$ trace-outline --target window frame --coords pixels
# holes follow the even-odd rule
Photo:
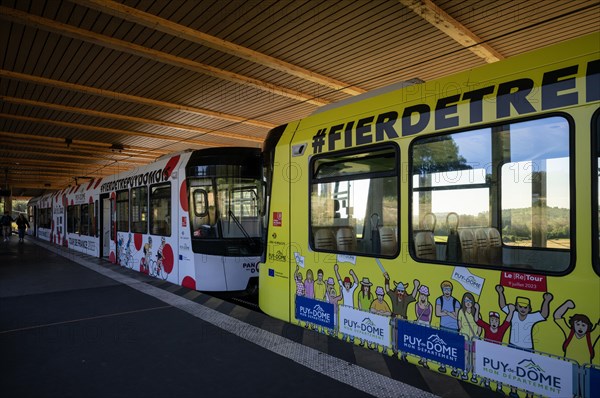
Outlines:
[[[193,211],[195,216],[200,217],[204,217],[209,214],[208,213],[208,194],[206,190],[202,188],[199,188],[194,190],[193,195]],[[203,211],[200,213],[198,213],[198,207],[196,206],[197,202],[196,197],[200,194],[202,198]]]
[[[81,226],[82,222],[81,217],[81,210],[80,205],[69,205],[65,208],[67,209],[67,233],[81,235]],[[78,220],[78,222],[74,221]]]
[[[130,221],[130,232],[135,233],[147,234],[149,225],[148,219],[149,207],[149,197],[148,193],[149,191],[147,185],[143,185],[130,189],[130,203],[129,207]],[[145,194],[139,198],[142,202],[140,206],[140,200],[136,203],[134,203],[134,193],[143,192],[145,189]],[[146,217],[146,221],[143,220],[143,215],[145,211]],[[142,226],[142,228],[135,228],[136,224]],[[133,211],[136,207],[140,207],[137,211]]]
[[[354,255],[363,257],[392,259],[398,257],[401,251],[401,238],[400,234],[401,226],[401,182],[400,178],[401,166],[401,153],[398,144],[392,141],[389,141],[372,145],[366,145],[337,151],[321,153],[310,157],[308,172],[309,176],[308,187],[308,243],[311,250],[317,252]],[[385,255],[381,253],[353,251],[329,250],[316,248],[314,242],[314,237],[315,231],[312,220],[312,194],[314,185],[362,180],[368,179],[369,181],[382,178],[394,178],[396,182],[396,207],[397,211],[396,224],[396,249],[394,253]],[[315,177],[324,165],[314,165],[320,160],[328,158],[332,160],[329,164],[340,163],[344,160],[332,161],[336,158],[346,158],[360,154],[367,154],[364,158],[376,158],[379,156],[373,152],[383,152],[386,151],[392,151],[395,161],[391,170],[362,173],[357,173],[332,177],[328,176],[324,177]],[[366,228],[368,222],[366,217],[363,226],[363,232]]]
[[[471,268],[494,269],[504,271],[531,273],[543,275],[560,276],[568,274],[573,270],[575,262],[576,246],[576,223],[575,212],[576,204],[574,187],[575,183],[575,173],[576,167],[574,150],[576,129],[575,122],[572,115],[566,112],[558,111],[520,118],[513,118],[492,123],[484,124],[435,133],[416,136],[411,140],[408,150],[408,210],[409,252],[412,259],[417,262],[438,264],[448,266],[465,266]],[[511,267],[504,264],[496,265],[473,263],[456,262],[444,260],[430,260],[417,257],[415,253],[413,232],[418,231],[413,224],[413,191],[414,193],[412,174],[414,162],[414,145],[422,140],[479,130],[489,129],[493,132],[494,128],[516,124],[559,117],[564,119],[568,125],[569,159],[569,212],[570,246],[569,250],[550,248],[509,246],[503,243],[501,230],[502,249],[530,251],[536,250],[553,251],[569,251],[569,264],[559,271],[536,269],[530,269],[519,267]],[[502,184],[501,178],[497,183],[497,199],[500,203],[502,199],[501,188]],[[502,209],[500,204],[497,208],[499,224],[502,225]],[[475,187],[477,184],[463,186],[471,188]],[[501,163],[499,166],[501,171],[502,166],[507,163]],[[486,183],[481,186],[492,186]]]
[[[116,191],[115,202],[115,214],[116,230],[119,232],[130,232],[130,210],[131,212],[130,203],[130,193],[129,189],[122,190]],[[127,208],[125,221],[120,218],[120,206],[123,206],[123,203],[126,203],[126,208]],[[120,195],[126,193],[127,199],[119,198]],[[124,230],[122,227],[122,223],[126,222],[126,227]]]
[[[253,177],[242,177],[221,176],[213,178],[213,183],[216,190],[215,201],[217,212],[215,219],[218,225],[218,235],[220,239],[253,239],[260,238],[263,221],[261,211],[259,191],[262,184],[259,180]],[[248,200],[243,194],[249,192],[252,196],[249,202],[254,202],[257,206],[251,206],[251,214],[244,214]]]
[[[88,203],[84,203],[80,205],[80,235],[86,236],[90,236],[90,232],[89,205]]]
[[[173,221],[172,216],[173,206],[172,193],[173,185],[171,181],[166,181],[148,186],[148,230],[151,235],[169,237],[172,235],[173,225]],[[168,187],[168,196],[167,194],[168,202],[168,211],[167,213],[170,220],[165,220],[165,227],[164,229],[165,233],[153,233],[157,230],[163,230],[160,228],[155,228],[154,210],[153,201],[153,190],[156,188],[160,188],[162,187]],[[160,200],[163,197],[159,197]]]
[[[591,238],[592,256],[592,267],[595,271],[600,277],[600,218],[599,214],[600,188],[599,162],[600,156],[600,108],[593,113],[590,122],[591,146],[591,198],[592,220]],[[596,215],[596,222],[594,222],[594,215]]]

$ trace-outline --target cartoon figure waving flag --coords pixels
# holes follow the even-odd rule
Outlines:
[[[480,295],[485,281],[485,279],[477,276],[471,273],[467,268],[463,267],[455,267],[452,275],[452,279],[458,282],[468,291],[475,294]]]

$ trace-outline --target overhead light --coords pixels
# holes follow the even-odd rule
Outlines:
[[[114,152],[122,152],[124,148],[122,144],[111,144],[113,145],[109,148]]]
[[[93,178],[94,177],[84,176],[75,176],[71,178],[73,178],[75,182],[75,185],[79,185],[78,179],[83,179],[92,180]]]

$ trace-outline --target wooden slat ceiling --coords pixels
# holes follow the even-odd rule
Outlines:
[[[321,106],[402,81],[413,79],[429,80],[600,30],[600,5],[599,1],[377,0],[119,0],[0,0],[0,170],[0,188],[11,188],[14,196],[32,196],[81,182],[81,177],[100,177],[145,164],[166,153],[214,146],[260,146],[270,128],[306,116]]]

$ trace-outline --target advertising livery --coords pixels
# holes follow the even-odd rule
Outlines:
[[[537,395],[555,397],[599,395],[600,340],[599,169],[600,161],[600,33],[583,37],[454,75],[347,102],[271,130],[264,148],[269,194],[266,251],[261,265],[259,305],[267,314],[387,355],[518,397]]]
[[[30,201],[30,209],[35,215],[35,233],[39,238],[92,256],[105,258],[117,265],[197,290],[218,291],[255,290],[258,277],[257,265],[261,254],[263,182],[260,173],[260,150],[251,148],[214,148],[168,155],[149,165],[111,176],[95,179]],[[248,163],[257,165],[247,168]]]

